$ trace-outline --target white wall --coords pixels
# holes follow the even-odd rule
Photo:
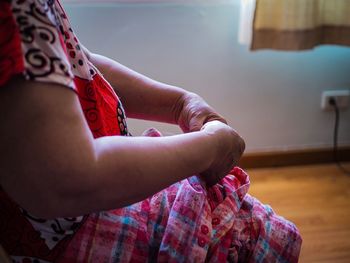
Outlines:
[[[334,117],[333,112],[322,112],[320,108],[321,92],[329,89],[350,88],[350,48],[330,46],[325,46],[304,52],[287,52],[267,51],[251,52],[245,47],[238,44],[237,39],[238,33],[239,7],[238,1],[230,4],[108,4],[98,5],[88,4],[66,5],[66,9],[77,34],[81,41],[91,50],[109,56],[130,67],[155,79],[186,88],[201,95],[229,120],[230,124],[239,131],[246,140],[248,153],[259,151],[326,147],[332,145],[332,137]],[[154,126],[167,133],[179,133],[178,128],[170,125],[158,125],[148,122],[129,120],[130,129],[135,136],[148,127]],[[339,141],[340,145],[350,145],[350,109],[341,113]]]

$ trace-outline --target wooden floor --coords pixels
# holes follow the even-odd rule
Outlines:
[[[250,194],[261,200],[262,202],[270,204],[277,213],[294,222],[297,226],[303,238],[303,243],[299,262],[304,263],[319,262],[326,263],[350,262],[350,176],[343,173],[335,165],[329,164],[327,165],[302,166],[278,168],[248,169],[250,175],[251,183]],[[346,163],[346,167],[350,170],[350,163]]]

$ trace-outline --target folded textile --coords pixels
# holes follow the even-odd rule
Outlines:
[[[236,167],[219,184],[210,189],[205,189],[197,176],[193,176],[180,182],[176,183],[151,197],[141,202],[120,209],[92,214],[88,218],[72,239],[59,262],[65,263],[86,262],[213,262],[297,262],[302,242],[300,235],[294,224],[275,214],[269,205],[264,205],[247,193],[250,184],[249,177],[242,169]]]

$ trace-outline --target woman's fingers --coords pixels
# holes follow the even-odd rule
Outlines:
[[[212,136],[216,136],[216,156],[214,159],[210,168],[203,172],[201,176],[206,182],[208,186],[213,185],[222,179],[238,162],[243,153],[245,148],[245,144],[242,138],[238,134],[235,130],[219,121],[212,121],[203,125],[202,130],[206,132]]]
[[[160,131],[155,128],[151,127],[153,128],[150,128],[144,131],[141,136],[150,137],[161,137],[162,135]]]

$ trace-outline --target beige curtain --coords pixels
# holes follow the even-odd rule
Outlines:
[[[253,33],[251,45],[251,50],[264,49],[295,50],[310,49],[317,45],[325,44],[350,45],[350,0],[256,0],[256,5],[253,26]]]

